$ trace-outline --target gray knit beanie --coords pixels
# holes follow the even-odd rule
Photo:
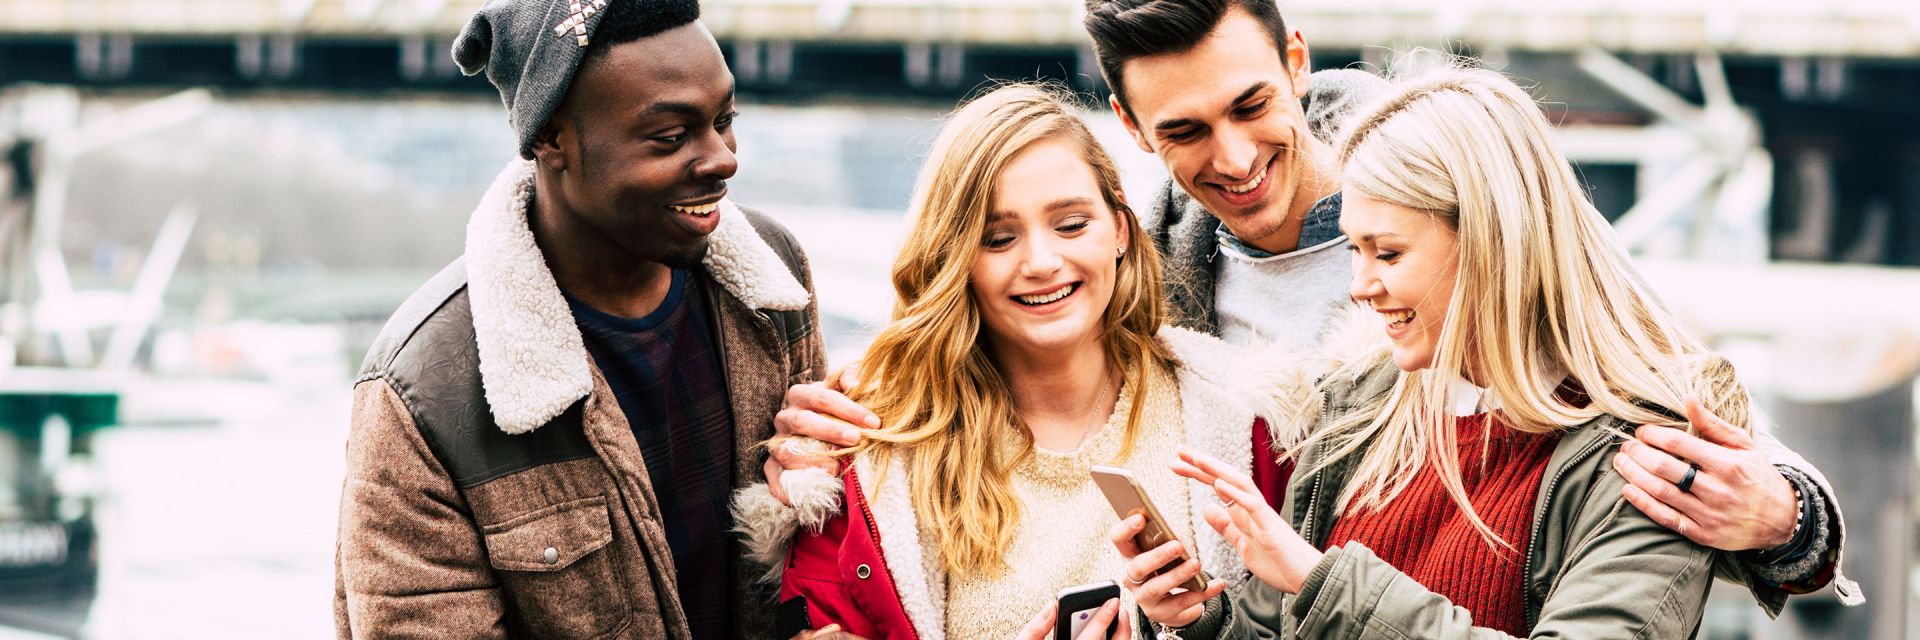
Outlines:
[[[698,0],[488,0],[465,26],[452,47],[453,58],[467,76],[484,73],[498,91],[518,137],[520,156],[532,159],[531,144],[562,101],[577,70],[595,39],[609,40],[600,46],[631,41],[698,20]]]

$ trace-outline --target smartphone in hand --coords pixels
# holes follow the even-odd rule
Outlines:
[[[1145,528],[1133,539],[1137,548],[1144,552],[1176,539],[1174,531],[1128,469],[1094,465],[1091,469],[1092,478],[1110,503],[1121,520],[1139,513],[1145,520]],[[1205,590],[1207,577],[1204,571],[1178,586],[1189,591]],[[1184,551],[1179,558],[1154,571],[1153,575],[1158,575],[1174,568],[1189,558]]]
[[[1065,589],[1058,593],[1055,640],[1077,640],[1080,634],[1098,611],[1108,600],[1119,598],[1120,592],[1117,583],[1109,580]],[[1125,619],[1125,612],[1120,612],[1106,631],[1105,638],[1111,639]]]

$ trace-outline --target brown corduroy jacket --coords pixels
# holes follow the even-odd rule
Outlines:
[[[356,385],[337,543],[335,617],[339,637],[689,638],[658,502],[629,422],[586,352],[567,305],[532,238],[525,218],[532,191],[531,165],[516,160],[495,182],[469,222],[466,254],[409,298],[376,340]],[[760,478],[762,455],[754,446],[771,435],[772,417],[789,385],[816,380],[825,362],[806,259],[785,229],[762,216],[725,203],[703,268],[736,428],[732,481],[739,487]],[[771,630],[772,593],[753,581],[741,560],[731,574],[710,577],[735,584],[736,638],[765,638]]]

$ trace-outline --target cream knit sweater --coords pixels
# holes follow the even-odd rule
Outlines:
[[[1185,480],[1173,474],[1167,466],[1186,437],[1180,395],[1173,376],[1164,372],[1152,377],[1136,443],[1128,459],[1117,462],[1133,393],[1130,387],[1123,388],[1113,414],[1076,452],[1057,452],[1038,449],[1013,471],[1013,488],[1024,506],[1012,545],[1005,556],[1008,569],[996,575],[948,576],[946,630],[949,639],[1005,638],[1026,623],[1064,588],[1103,580],[1124,581],[1124,562],[1106,535],[1118,517],[1091,479],[1090,468],[1096,464],[1130,468],[1183,540],[1194,540]],[[1123,611],[1132,611],[1131,597],[1123,590]],[[1018,446],[1019,441],[1009,434],[1007,446]]]

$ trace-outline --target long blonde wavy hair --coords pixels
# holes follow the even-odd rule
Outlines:
[[[1108,363],[1128,378],[1133,396],[1119,457],[1131,455],[1150,374],[1171,361],[1155,336],[1164,318],[1159,257],[1123,198],[1117,168],[1080,119],[1069,111],[1070,98],[1045,85],[1009,84],[978,97],[956,111],[942,129],[921,172],[910,204],[911,228],[891,271],[897,297],[891,320],[874,338],[862,361],[861,382],[847,394],[881,417],[883,428],[867,431],[854,453],[869,453],[882,470],[893,455],[902,457],[914,508],[921,522],[935,522],[941,561],[947,571],[980,575],[1001,571],[1022,509],[1010,483],[1010,471],[1032,452],[1032,435],[1018,418],[1007,383],[983,343],[982,322],[969,288],[969,273],[984,240],[998,176],[1013,156],[1039,140],[1070,140],[1093,170],[1105,205],[1131,240],[1119,260],[1113,296],[1101,321]],[[1024,446],[1004,452],[999,445],[1006,429],[1016,429]]]
[[[1458,234],[1458,275],[1430,368],[1400,373],[1390,392],[1365,409],[1337,419],[1313,437],[1326,440],[1325,465],[1358,455],[1356,471],[1340,499],[1341,511],[1378,509],[1399,494],[1427,464],[1432,464],[1451,498],[1489,543],[1512,548],[1487,527],[1466,499],[1448,387],[1461,376],[1490,389],[1505,426],[1528,433],[1557,433],[1607,414],[1629,423],[1686,427],[1684,400],[1690,394],[1734,425],[1748,425],[1748,399],[1726,362],[1713,354],[1653,297],[1557,146],[1550,125],[1532,98],[1506,76],[1494,71],[1449,67],[1401,82],[1370,109],[1354,115],[1337,156],[1345,187],[1374,199],[1424,212]],[[1573,404],[1556,395],[1563,382],[1571,382],[1588,400]]]

